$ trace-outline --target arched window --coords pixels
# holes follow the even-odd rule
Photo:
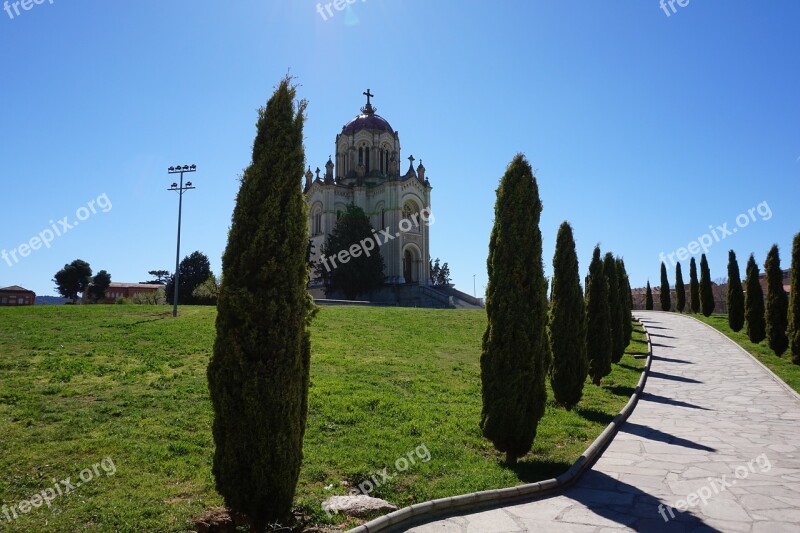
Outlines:
[[[384,151],[382,147],[379,151],[380,168],[380,172],[381,174],[385,174],[384,160]]]
[[[322,233],[322,219],[321,214],[319,211],[315,213],[314,222],[314,235],[318,235]]]
[[[365,169],[366,173],[370,173],[370,149],[368,146],[364,148],[365,154]]]
[[[385,217],[386,211],[387,210],[383,209],[381,211],[381,229],[386,228],[386,222]]]
[[[358,161],[359,165],[363,164],[363,147],[361,147],[360,149],[359,147],[359,152]]]

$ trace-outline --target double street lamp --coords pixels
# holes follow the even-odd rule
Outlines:
[[[177,240],[176,263],[174,280],[173,303],[173,316],[177,318],[178,306],[180,273],[179,269],[180,259],[181,224],[182,212],[182,199],[184,192],[195,188],[189,180],[184,185],[184,173],[191,173],[196,171],[196,165],[179,165],[168,167],[168,174],[180,174],[180,183],[173,182],[168,191],[175,191],[179,193],[179,204],[178,221]]]

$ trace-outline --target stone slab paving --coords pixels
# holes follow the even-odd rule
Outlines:
[[[555,496],[428,523],[408,530],[416,533],[612,532],[616,531],[673,532],[800,532],[800,399],[733,343],[711,328],[691,318],[677,314],[638,311],[636,315],[646,324],[653,344],[652,368],[639,404],[596,464],[572,487]],[[690,506],[686,512],[680,512],[681,505]]]

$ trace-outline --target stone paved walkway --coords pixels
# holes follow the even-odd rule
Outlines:
[[[467,533],[661,531],[787,532],[800,533],[800,400],[778,383],[750,357],[718,332],[688,317],[673,313],[636,312],[651,333],[654,359],[644,393],[635,410],[598,462],[571,488],[558,496],[433,522],[408,530],[416,533]],[[695,504],[688,512],[671,511],[666,506],[676,507],[680,499]]]

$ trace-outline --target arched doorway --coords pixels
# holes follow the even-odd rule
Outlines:
[[[419,248],[413,244],[408,244],[404,249],[402,259],[403,278],[405,283],[419,283],[421,278],[421,254]]]

